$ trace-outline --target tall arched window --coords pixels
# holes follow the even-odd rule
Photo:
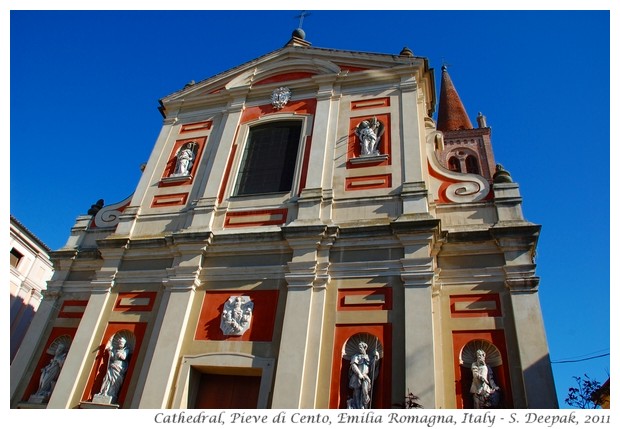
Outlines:
[[[466,166],[467,173],[480,174],[480,171],[477,159],[476,157],[472,155],[468,155],[465,160]]]
[[[460,162],[456,156],[452,156],[449,160],[448,162],[448,166],[449,170],[457,172],[461,172]]]
[[[236,195],[247,195],[265,193],[291,191],[292,183],[295,170],[297,154],[300,144],[300,137],[302,125],[302,121],[279,121],[256,126],[251,128],[241,164],[236,190]]]

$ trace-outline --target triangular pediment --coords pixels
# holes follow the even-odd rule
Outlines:
[[[340,75],[378,70],[411,64],[415,60],[426,63],[425,59],[408,56],[371,53],[299,46],[286,46],[194,84],[188,85],[183,89],[161,99],[162,104],[173,103],[180,100],[189,101],[237,90],[248,89],[277,82],[289,82],[312,78],[316,76]]]

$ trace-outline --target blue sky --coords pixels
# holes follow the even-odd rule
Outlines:
[[[542,225],[537,257],[541,302],[552,362],[587,358],[610,352],[610,14],[609,10],[482,11],[346,11],[312,10],[302,25],[313,47],[398,54],[404,46],[429,60],[435,70],[438,90],[441,64],[448,63],[450,75],[474,124],[477,111],[486,115],[491,130],[495,157],[520,185],[526,219]],[[217,11],[10,11],[10,212],[53,250],[63,247],[76,218],[102,197],[108,205],[129,197],[139,180],[141,164],[147,161],[163,121],[157,109],[159,99],[182,88],[189,80],[199,81],[284,46],[297,24],[298,10]],[[611,372],[609,356],[572,363],[552,364],[561,407],[574,375],[587,374],[603,382]]]

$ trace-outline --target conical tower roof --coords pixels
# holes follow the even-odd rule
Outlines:
[[[462,102],[447,71],[445,64],[442,68],[442,73],[440,95],[437,125],[437,129],[441,131],[448,131],[464,129],[474,129]]]

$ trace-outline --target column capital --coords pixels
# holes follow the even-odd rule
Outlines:
[[[506,279],[505,283],[507,288],[511,294],[528,294],[537,293],[539,284],[540,278],[536,276],[524,278],[518,278]]]
[[[402,268],[401,277],[405,288],[425,288],[433,286],[435,276],[434,263],[434,258],[430,257],[428,258],[405,258],[401,259]]]
[[[99,279],[97,280],[92,280],[90,284],[90,290],[92,294],[105,294],[110,292],[115,283],[114,279]]]
[[[168,273],[168,277],[162,279],[162,284],[166,291],[172,292],[195,291],[200,286],[199,273],[200,270],[195,267],[188,267],[184,269],[180,267],[176,267],[174,268],[169,268],[166,270]]]
[[[523,265],[505,266],[503,269],[506,277],[505,282],[506,288],[513,294],[534,293],[538,292],[538,286],[540,281],[539,277],[535,276],[535,272],[536,264],[521,264]]]

